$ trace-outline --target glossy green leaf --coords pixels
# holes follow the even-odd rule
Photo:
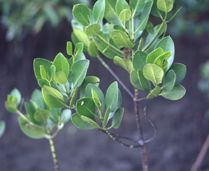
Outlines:
[[[110,109],[110,112],[114,112],[120,107],[122,102],[121,101],[121,96],[120,91],[118,87],[118,83],[117,82],[113,82],[108,88],[106,93],[105,100],[106,107]]]
[[[169,70],[167,74],[166,72],[166,75],[163,81],[163,90],[170,91],[172,90],[175,85],[176,81],[176,75],[174,71],[173,70]]]
[[[42,89],[42,95],[45,102],[50,108],[60,108],[65,107],[65,103],[63,95],[57,90],[53,88],[48,86],[44,86]]]
[[[144,77],[148,80],[152,82],[154,85],[158,85],[158,84],[162,83],[162,80],[164,76],[164,72],[162,68],[161,68],[155,64],[147,64],[144,66],[143,73]]]
[[[23,133],[29,137],[35,139],[40,139],[45,138],[46,133],[45,132],[44,128],[39,127],[35,125],[33,125],[24,120],[24,119],[20,117],[18,118],[19,124],[19,125]]]
[[[94,3],[93,12],[92,12],[95,22],[97,23],[101,22],[104,16],[105,12],[105,0],[97,0],[95,4]]]
[[[146,62],[149,63],[154,63],[154,61],[155,61],[157,57],[161,56],[164,52],[164,50],[163,49],[159,47],[159,48],[156,49],[149,53],[146,59]]]
[[[157,8],[163,12],[167,13],[171,11],[173,9],[174,1],[175,0],[157,0]]]
[[[96,115],[96,107],[94,101],[93,102],[92,98],[87,97],[85,98],[80,99],[77,103],[76,110],[79,115],[82,115],[88,117],[92,119],[94,119],[94,118]]]
[[[70,75],[70,79],[71,85],[73,88],[77,88],[80,87],[84,80],[86,76],[89,65],[89,61],[87,60],[81,60],[76,62],[75,62],[72,67],[72,70]]]
[[[179,83],[184,80],[184,79],[186,75],[187,69],[185,65],[180,63],[176,63],[172,65],[171,69],[174,70],[175,74],[176,72],[176,83]]]
[[[72,117],[72,121],[73,125],[75,125],[77,128],[86,130],[90,129],[94,129],[99,128],[99,125],[94,121],[84,116],[82,116],[78,114],[74,114]]]
[[[89,24],[89,20],[91,13],[91,11],[86,5],[82,4],[78,4],[74,6],[72,11],[73,15],[77,20],[79,22],[83,25],[86,26]]]
[[[173,101],[181,99],[185,94],[186,93],[186,89],[181,85],[180,84],[176,85],[171,91],[165,91],[167,90],[162,91],[161,96],[162,96],[167,99],[169,100],[173,100]]]
[[[138,71],[138,70],[142,71],[146,63],[146,60],[147,54],[141,51],[137,51],[134,55],[133,59],[133,63],[134,69]]]
[[[175,48],[174,43],[171,37],[169,36],[162,38],[159,42],[156,47],[159,48],[159,47],[162,48],[165,52],[169,52],[167,51],[171,52],[171,56],[169,58],[167,62],[168,62],[166,69],[166,71],[170,68],[173,63],[175,55]]]
[[[119,48],[124,48],[124,47],[128,48],[132,48],[134,45],[130,38],[129,38],[128,34],[120,30],[116,30],[111,33],[111,38],[113,41],[116,47],[117,46]]]
[[[124,113],[124,108],[119,108],[115,113],[112,119],[112,123],[111,127],[116,129],[120,127],[123,117]]]
[[[42,95],[41,91],[37,89],[35,89],[32,94],[31,99],[31,101],[35,102],[39,108],[44,109],[45,107]]]
[[[85,46],[88,47],[90,42],[90,41],[87,35],[84,31],[80,29],[74,28],[73,30],[74,34],[79,41],[83,43],[84,43]]]

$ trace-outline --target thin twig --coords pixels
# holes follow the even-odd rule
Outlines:
[[[130,148],[130,149],[142,147],[142,145],[138,143],[138,142],[131,138],[118,135],[115,134],[107,130],[101,129],[99,129],[100,131],[108,135],[109,138],[123,146],[126,147]],[[133,144],[125,142],[122,140],[129,140],[127,141],[133,142]]]
[[[209,148],[209,134],[203,145],[194,163],[192,166],[191,171],[198,171],[207,153]]]
[[[118,82],[122,87],[131,97],[132,98],[134,98],[134,95],[133,94],[126,86],[121,80],[115,73],[108,65],[100,56],[97,57],[98,59],[101,63],[110,73]]]
[[[54,171],[60,171],[59,162],[57,158],[57,156],[55,148],[54,142],[52,138],[50,138],[48,139],[49,143],[51,152],[53,160],[54,166]]]

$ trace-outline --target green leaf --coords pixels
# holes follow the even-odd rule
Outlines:
[[[118,15],[120,15],[121,11],[125,9],[130,9],[129,4],[125,1],[127,0],[117,0],[115,7],[115,10]]]
[[[49,81],[50,77],[49,79],[50,76],[48,72],[50,71],[50,68],[52,64],[51,62],[45,59],[39,58],[35,58],[37,59],[34,59],[33,63],[33,67],[35,75],[37,79],[37,80],[42,79],[43,79],[41,75],[41,65],[42,67],[42,71],[43,69],[44,68],[47,74],[47,78]]]
[[[45,129],[37,126],[35,125],[33,125],[24,120],[23,118],[19,117],[19,119],[18,117],[19,125],[23,133],[29,137],[35,139],[40,139],[45,138],[46,132],[45,134]]]
[[[171,69],[174,70],[175,74],[176,72],[176,83],[179,83],[184,80],[184,79],[186,75],[187,69],[185,65],[180,63],[176,63],[172,65]]]
[[[89,24],[89,20],[91,13],[91,11],[86,5],[82,4],[76,4],[78,5],[74,5],[72,12],[74,17],[75,17],[77,21],[81,23],[82,25],[87,26]]]
[[[100,52],[107,57],[107,58],[112,59],[116,56],[121,56],[123,55],[121,51],[114,45],[110,43],[109,36],[110,35],[105,35],[101,33],[97,35],[95,39],[94,38],[97,47]]]
[[[166,69],[166,71],[170,68],[173,63],[175,55],[175,48],[174,43],[171,37],[169,36],[162,38],[157,45],[156,48],[160,48],[158,47],[162,48],[165,52],[169,52],[167,51],[171,52],[171,56],[169,58],[167,62],[168,62]]]
[[[46,125],[49,118],[49,114],[47,110],[39,109],[38,108],[35,112],[33,117],[37,124],[40,125],[45,126]]]
[[[89,65],[89,61],[87,60],[81,60],[76,62],[75,62],[72,67],[72,70],[70,75],[70,79],[71,85],[73,88],[77,88],[80,87],[84,80],[86,76]]]
[[[48,86],[44,86],[42,89],[42,95],[45,102],[50,108],[61,108],[66,106],[65,103],[63,95],[57,90],[53,88]]]
[[[12,112],[16,112],[17,108],[21,101],[21,95],[18,89],[14,88],[16,89],[13,89],[7,97],[5,104],[5,106],[8,111],[14,113]]]
[[[115,128],[116,129],[120,127],[123,117],[124,113],[124,108],[119,108],[115,113],[112,119],[112,123],[111,127]]]
[[[88,47],[88,52],[91,57],[97,57],[97,56],[99,53],[96,45],[94,41],[91,41]]]
[[[66,45],[66,51],[69,56],[71,56],[73,52],[73,47],[72,42],[68,41]]]
[[[62,53],[58,53],[55,58],[53,62],[53,63],[56,68],[55,81],[56,81],[61,84],[65,84],[67,81],[67,80],[69,73],[70,69],[69,67],[69,63],[67,59]]]
[[[93,12],[92,12],[95,22],[97,23],[101,22],[104,16],[105,12],[105,0],[97,0],[95,4],[94,3]]]
[[[145,91],[143,90],[149,90],[150,85],[149,84],[149,83],[145,78],[143,75],[142,71],[137,71],[135,70],[131,72],[130,77],[130,81],[133,86],[137,89]]]
[[[120,21],[118,16],[115,10],[116,2],[116,0],[115,1],[111,0],[105,0],[106,4],[105,13],[105,19],[111,23],[117,25],[121,25],[121,21]]]
[[[164,76],[164,72],[162,68],[161,68],[155,64],[147,64],[144,66],[143,73],[144,77],[148,80],[152,82],[154,85],[158,85],[158,84],[162,83],[162,80]]]
[[[154,63],[154,62],[156,59],[158,57],[164,53],[164,50],[163,49],[159,47],[159,48],[156,49],[149,53],[146,59],[146,62],[149,63]]]
[[[39,108],[44,109],[45,107],[42,95],[41,91],[37,89],[35,89],[32,94],[31,99],[31,101],[35,102]]]
[[[180,99],[185,95],[186,91],[186,89],[181,85],[180,84],[176,85],[171,91],[165,91],[167,90],[162,91],[162,93],[160,95],[169,100],[171,100],[175,101]]]
[[[120,107],[122,102],[121,101],[121,95],[120,91],[118,87],[118,83],[116,81],[112,83],[108,88],[106,93],[105,100],[106,107],[110,109],[110,112],[114,112]]]
[[[161,92],[161,88],[158,86],[155,87],[155,88],[150,91],[146,98],[148,99],[152,99],[158,96],[159,96],[159,95]]]
[[[125,22],[131,19],[131,10],[129,9],[123,9],[120,13],[119,17],[122,22]],[[124,25],[125,25],[125,24],[124,23]]]
[[[136,17],[143,9],[146,1],[138,0],[131,0],[130,3],[131,9],[132,7],[133,15],[134,13]]]
[[[0,120],[0,137],[2,137],[5,131],[6,124],[5,123],[5,122]]]
[[[126,71],[130,73],[133,69],[133,64],[131,60],[130,59],[122,58],[118,56],[116,56],[113,58],[113,62],[117,65],[121,67],[126,70]]]
[[[72,121],[73,125],[75,125],[77,128],[86,130],[91,129],[95,129],[99,128],[99,125],[94,121],[84,116],[82,116],[78,114],[74,114],[72,117]]]
[[[171,11],[173,9],[174,1],[175,0],[157,0],[157,8],[163,12],[167,13]]]
[[[77,103],[76,110],[79,115],[83,115],[92,119],[94,119],[96,115],[96,107],[94,101],[93,102],[92,98],[87,97],[80,99]]]
[[[123,31],[119,30],[116,30],[112,32],[110,36],[113,41],[116,47],[117,46],[119,48],[124,48],[124,47],[128,48],[132,48],[134,45],[130,38],[129,38],[128,34]]]
[[[144,67],[145,63],[146,65],[146,60],[147,54],[146,53],[141,51],[137,51],[134,55],[133,59],[133,63],[134,69],[138,71],[138,70],[142,71]]]
[[[62,111],[60,120],[62,121],[60,122],[66,123],[71,119],[72,115],[72,113],[70,109],[66,109]]]
[[[165,77],[163,81],[163,90],[170,91],[172,90],[175,84],[176,80],[176,75],[174,71],[172,70],[168,71],[168,72]]]
[[[76,37],[80,42],[84,43],[85,46],[88,47],[90,42],[90,41],[87,35],[83,30],[75,28],[73,28],[73,32]]]
[[[90,24],[92,25],[88,25],[85,29],[86,34],[89,36],[93,36],[97,35],[100,31],[100,25],[98,24]]]
[[[139,31],[141,32],[146,28],[148,20],[149,20],[149,18],[153,4],[153,0],[149,0],[151,1],[148,1],[145,5],[143,9],[143,11],[139,18],[139,25],[137,27],[135,32],[139,32]]]

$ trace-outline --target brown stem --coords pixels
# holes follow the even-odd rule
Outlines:
[[[143,152],[142,157],[142,167],[143,171],[149,171],[148,155],[147,150],[147,146],[145,142],[144,136],[143,127],[141,119],[139,107],[139,102],[141,101],[137,101],[134,99],[138,99],[138,90],[135,89],[135,96],[133,100],[134,100],[134,112],[136,116],[136,120],[137,128],[139,136],[139,141],[141,141]]]
[[[59,162],[57,158],[57,156],[55,148],[54,142],[52,138],[50,138],[48,139],[49,143],[51,152],[53,160],[54,166],[54,171],[60,171]]]
[[[198,171],[206,155],[209,148],[209,134],[203,145],[194,163],[192,166],[191,171]]]

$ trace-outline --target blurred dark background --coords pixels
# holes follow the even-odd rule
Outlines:
[[[71,25],[70,25],[72,5],[76,2],[81,2],[90,4],[91,6],[92,2],[85,0],[76,1],[68,0],[2,0],[0,3],[0,108],[0,118],[6,121],[6,131],[4,135],[0,140],[0,171],[51,171],[53,167],[47,140],[33,140],[28,138],[20,131],[16,116],[11,114],[7,113],[4,107],[4,101],[8,93],[12,88],[17,87],[22,93],[25,98],[29,98],[33,89],[38,87],[37,83],[33,74],[32,62],[35,57],[40,57],[52,59],[60,51],[65,53],[65,49],[66,41],[71,40]],[[151,171],[186,171],[190,169],[199,151],[201,146],[209,132],[209,121],[205,114],[209,107],[209,101],[198,88],[198,83],[200,79],[200,66],[209,59],[209,0],[176,0],[175,4],[176,8],[182,6],[182,9],[175,19],[169,24],[169,33],[173,36],[176,46],[176,57],[175,62],[180,62],[186,64],[188,68],[188,72],[184,84],[187,90],[187,94],[181,101],[175,102],[170,102],[160,98],[147,104],[149,115],[156,124],[158,128],[158,134],[156,139],[149,144],[148,149]],[[115,143],[110,140],[104,135],[95,131],[82,131],[78,130],[69,123],[64,130],[60,133],[56,139],[56,145],[61,166],[62,171],[135,171],[140,170],[140,150],[130,150]],[[133,113],[131,100],[127,94],[123,93],[124,105],[127,108],[125,118],[119,132],[125,135],[136,136],[135,119]],[[95,59],[91,59],[91,66],[89,70],[89,74],[95,74],[101,78],[101,85],[104,89],[113,79],[107,71]],[[204,160],[201,171],[209,171],[209,152]],[[113,67],[119,76],[128,81],[128,75],[125,73],[121,73],[119,67]],[[145,125],[147,137],[152,133],[152,129]]]

